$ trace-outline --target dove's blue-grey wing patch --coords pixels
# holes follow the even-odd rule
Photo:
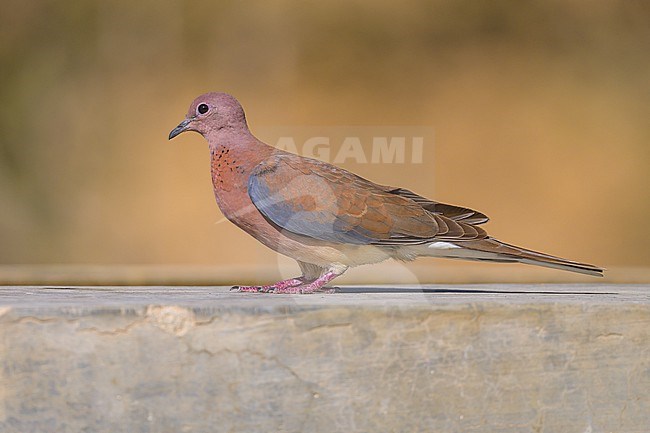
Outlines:
[[[351,226],[345,224],[343,219],[337,217],[338,210],[335,194],[325,180],[316,176],[294,171],[287,166],[279,166],[276,161],[268,161],[272,164],[261,166],[249,177],[248,190],[251,200],[264,217],[280,229],[316,239],[340,243],[363,244],[370,244],[374,239],[354,231]]]

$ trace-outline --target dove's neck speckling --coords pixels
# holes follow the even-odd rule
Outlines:
[[[247,131],[239,131],[235,134],[215,134],[208,138],[211,157],[211,176],[216,200],[220,208],[226,217],[235,221],[241,213],[243,208],[251,204],[248,198],[248,180],[252,170],[262,161],[274,153],[276,149],[258,140]]]

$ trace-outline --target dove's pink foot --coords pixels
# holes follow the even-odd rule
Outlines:
[[[256,286],[233,286],[230,291],[245,292],[257,292],[283,294],[305,294],[317,292],[334,293],[336,290],[332,288],[324,288],[325,285],[341,274],[333,271],[328,271],[317,279],[312,281],[305,280],[304,277],[299,277],[281,281],[272,285]]]
[[[324,288],[325,285],[341,274],[332,271],[328,271],[317,279],[309,282],[304,282],[298,285],[289,286],[282,288],[278,288],[272,293],[281,294],[305,294],[317,292],[334,293],[336,290],[332,288]]]
[[[277,290],[281,290],[295,286],[298,286],[306,281],[301,277],[296,278],[286,279],[270,285],[256,286],[233,286],[230,291],[243,292],[252,292],[273,293],[277,293]]]

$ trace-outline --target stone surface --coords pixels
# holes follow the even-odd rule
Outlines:
[[[648,432],[650,427],[650,286],[576,285],[467,285],[418,288],[348,287],[334,295],[268,295],[232,293],[221,287],[0,287],[0,432],[284,432],[341,431],[380,432]]]

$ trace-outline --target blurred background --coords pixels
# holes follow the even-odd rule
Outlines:
[[[185,134],[169,143],[166,136],[183,118],[192,99],[206,91],[232,92],[244,105],[252,131],[268,142],[277,141],[277,131],[314,130],[350,125],[432,128],[436,138],[425,142],[422,164],[363,164],[348,160],[341,165],[379,183],[405,186],[425,196],[481,210],[492,218],[487,228],[491,235],[508,242],[607,267],[621,281],[645,279],[650,262],[650,3],[642,1],[402,1],[355,0],[306,3],[277,0],[257,3],[234,1],[3,1],[0,7],[0,229],[0,281],[171,281],[242,282],[298,273],[297,268],[227,222],[223,224],[211,190],[207,144],[198,134]],[[351,271],[348,281],[488,281],[492,280],[593,281],[557,271],[507,265],[457,264],[426,259],[407,266],[388,264]]]

